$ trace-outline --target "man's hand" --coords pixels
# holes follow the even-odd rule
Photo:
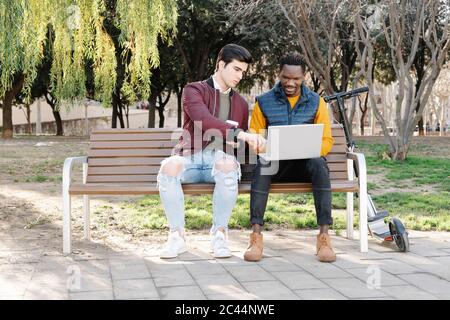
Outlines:
[[[252,149],[255,153],[261,153],[265,151],[266,144],[267,140],[260,135],[258,134],[247,133],[242,131],[238,134],[238,139],[247,142]]]

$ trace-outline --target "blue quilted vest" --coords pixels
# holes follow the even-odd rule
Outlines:
[[[294,108],[292,108],[279,81],[277,84],[269,91],[257,97],[256,99],[262,112],[267,120],[267,126],[293,125],[298,124],[313,124],[319,106],[320,96],[316,93],[310,90],[302,83],[301,88],[301,95]]]

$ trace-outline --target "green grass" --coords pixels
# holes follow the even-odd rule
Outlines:
[[[450,192],[450,159],[440,158],[421,158],[414,156],[410,156],[404,161],[396,161],[381,159],[376,156],[368,156],[366,159],[368,167],[372,168],[376,168],[384,173],[385,178],[389,181],[397,183],[412,181],[413,185],[411,187],[415,186],[428,185],[436,187],[441,191],[445,191]]]
[[[389,211],[391,217],[398,216],[405,224],[407,228],[418,230],[429,230],[450,231],[450,192],[443,192],[434,193],[424,193],[420,194],[414,193],[400,193],[402,192],[388,193],[372,197],[376,205],[378,210],[384,209]]]
[[[265,215],[265,230],[283,227],[296,229],[311,228],[318,228],[316,218],[313,198],[311,194],[289,194],[285,195],[277,194],[272,194],[269,198]],[[114,214],[115,220],[119,228],[129,230],[152,229],[166,229],[168,226],[166,217],[158,196],[146,196],[145,198],[135,201],[122,202],[120,206],[121,210]],[[210,228],[212,223],[212,196],[204,195],[206,196],[190,196],[185,198],[185,206],[186,228],[193,230],[204,229]],[[249,207],[250,199],[249,195],[239,195],[236,205],[233,210],[229,223],[229,227],[235,229],[244,229],[249,228]],[[341,209],[345,208],[346,199],[345,194],[333,194],[333,209]],[[334,216],[334,229],[345,229],[345,218],[343,214]],[[109,206],[104,206],[95,213],[99,214],[99,210],[110,212],[113,208]]]

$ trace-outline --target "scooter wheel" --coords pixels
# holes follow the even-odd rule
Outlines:
[[[409,250],[409,243],[408,234],[402,222],[397,218],[393,218],[392,221],[389,222],[389,226],[390,232],[397,246],[401,252],[408,252]]]

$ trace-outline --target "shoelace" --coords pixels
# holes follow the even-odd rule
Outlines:
[[[320,237],[319,239],[319,243],[321,247],[324,246],[328,246],[327,239],[324,237]]]
[[[251,246],[252,247],[257,245],[257,238],[255,237],[251,237],[250,239],[250,243],[248,247],[248,250]]]

